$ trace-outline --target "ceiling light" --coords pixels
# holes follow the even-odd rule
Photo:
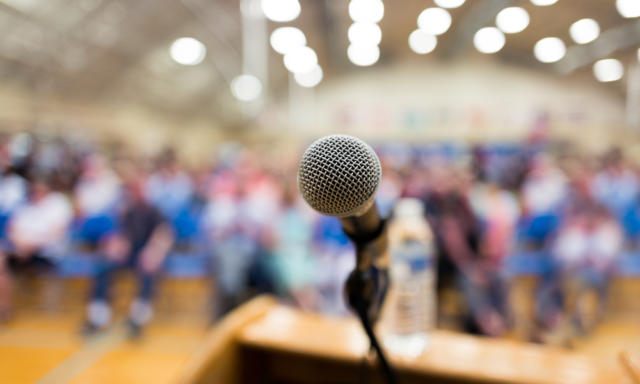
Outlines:
[[[349,5],[349,15],[354,22],[366,22],[377,23],[383,18],[384,12],[384,6],[381,0],[352,0]]]
[[[261,93],[262,89],[261,83],[256,77],[249,75],[240,75],[233,80],[231,84],[231,91],[235,98],[242,101],[250,101],[255,99],[259,97]]]
[[[301,11],[301,7],[298,0],[261,0],[261,4],[262,10],[268,19],[275,22],[286,22],[294,20],[298,17]]]
[[[486,27],[481,29],[475,34],[473,42],[474,42],[474,45],[480,52],[489,54],[497,52],[504,46],[505,42],[505,37],[503,33],[498,29],[493,27]]]
[[[456,8],[462,5],[465,1],[466,0],[435,0],[436,5],[437,5],[443,8]]]
[[[380,51],[378,46],[367,46],[353,45],[353,44],[348,47],[348,56],[351,62],[356,65],[361,66],[369,66],[377,62],[380,55]]]
[[[579,44],[583,44],[588,43],[594,40],[599,36],[600,30],[598,23],[592,19],[583,19],[576,22],[571,26],[569,31],[572,38],[575,42]]]
[[[437,44],[437,37],[433,35],[426,34],[423,30],[417,29],[409,35],[409,45],[412,50],[416,53],[421,54],[426,54],[432,52],[435,48]]]
[[[323,77],[323,72],[320,66],[318,64],[312,71],[305,73],[298,73],[294,74],[294,78],[297,83],[302,86],[307,88],[314,87],[319,84]]]
[[[381,29],[377,24],[368,22],[356,22],[349,27],[348,33],[348,37],[351,44],[359,45],[363,45],[370,46],[379,44],[381,40]]]
[[[534,5],[541,6],[546,6],[551,5],[557,2],[557,0],[531,0],[531,1]]]
[[[296,48],[291,51],[287,52],[284,57],[284,64],[287,69],[295,74],[296,73],[305,73],[310,71],[314,69],[318,62],[317,56],[314,50],[305,46]]]
[[[563,58],[566,53],[566,47],[562,40],[558,38],[552,37],[548,37],[550,38],[545,38],[537,42],[534,48],[534,54],[537,59],[542,62],[547,63],[555,62]]]
[[[601,82],[608,82],[615,81],[621,79],[624,73],[624,68],[622,64],[619,60],[615,59],[604,59],[596,62],[593,67],[594,74],[597,80]]]
[[[529,14],[523,8],[517,7],[511,7],[503,9],[497,16],[496,19],[496,23],[497,27],[505,33],[516,33],[520,32],[526,28],[529,24],[530,20]]]
[[[617,0],[616,5],[618,11],[623,17],[628,18],[634,18],[640,16],[640,0]]]
[[[432,35],[439,35],[445,33],[450,27],[452,20],[451,15],[445,9],[439,8],[428,8],[421,13],[418,18],[418,27],[426,33]]]
[[[292,50],[306,45],[306,38],[302,31],[294,27],[282,27],[273,31],[270,38],[271,45],[275,51],[281,54],[285,54]]]
[[[170,56],[177,62],[184,65],[195,65],[200,63],[206,57],[206,49],[204,45],[196,39],[190,38],[180,38],[173,43],[170,49]]]

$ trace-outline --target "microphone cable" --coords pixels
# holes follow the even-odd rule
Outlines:
[[[394,372],[389,364],[373,330],[367,311],[367,306],[365,301],[360,294],[356,294],[353,298],[356,299],[351,304],[356,311],[366,333],[370,341],[371,346],[375,349],[383,371],[387,379],[388,384],[400,384]]]

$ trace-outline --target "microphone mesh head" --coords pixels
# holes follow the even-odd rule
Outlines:
[[[363,141],[347,135],[331,135],[320,139],[312,144],[303,155],[298,172],[298,186],[302,196],[312,208],[321,213],[327,215],[343,217],[358,214],[369,207],[373,197],[379,185],[381,177],[381,167],[378,158],[373,150]]]

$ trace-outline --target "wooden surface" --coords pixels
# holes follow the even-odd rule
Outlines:
[[[238,333],[248,324],[264,315],[276,306],[276,300],[269,296],[261,296],[238,308],[228,315],[216,326],[209,332],[203,341],[200,348],[191,356],[184,366],[175,382],[179,384],[194,384],[217,383],[233,384],[239,382],[240,366],[238,346]]]
[[[630,375],[633,379],[635,384],[640,384],[640,354],[629,351],[623,351],[620,356],[623,364],[627,369]]]
[[[436,330],[432,335],[430,351],[414,360],[391,356],[392,363],[398,370],[416,375],[453,382],[462,381],[466,382],[535,384],[544,383],[634,383],[620,362],[608,362],[559,349],[503,340],[481,338]],[[305,313],[281,306],[274,306],[263,316],[244,327],[238,334],[240,344],[246,348],[258,349],[276,354],[287,354],[292,357],[301,356],[323,360],[332,360],[354,365],[360,362],[368,346],[366,337],[355,319],[347,318],[332,318]],[[324,372],[318,372],[313,375],[319,375]]]

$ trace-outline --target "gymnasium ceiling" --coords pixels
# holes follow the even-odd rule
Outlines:
[[[37,94],[95,100],[137,101],[159,108],[185,113],[219,114],[230,106],[237,105],[229,90],[229,80],[240,74],[242,49],[240,0],[0,0],[0,78],[5,84],[14,83],[34,89]],[[528,0],[467,0],[461,7],[449,10],[454,21],[448,31],[439,37],[438,45],[433,52],[422,56],[413,53],[407,43],[408,36],[416,27],[417,17],[423,9],[435,6],[432,0],[385,0],[385,16],[379,24],[382,30],[381,55],[376,67],[407,60],[463,60],[477,54],[472,42],[474,33],[482,27],[494,26],[496,13],[508,6],[521,6],[529,12],[531,22],[523,32],[508,35],[503,49],[493,55],[499,60],[541,71],[585,77],[585,81],[595,81],[591,73],[591,63],[602,58],[618,58],[626,65],[635,62],[640,42],[640,19],[625,19],[617,12],[614,0],[561,0],[550,6],[535,6]],[[367,70],[350,63],[347,57],[347,31],[351,22],[348,12],[348,0],[301,0],[301,16],[289,23],[268,23],[269,32],[282,25],[296,26],[306,34],[309,46],[316,50],[326,78]],[[197,66],[181,66],[169,58],[168,47],[179,37],[193,37],[204,43],[208,52],[207,58]],[[556,64],[542,64],[533,57],[533,47],[538,40],[549,36],[560,37],[568,46],[567,56]],[[274,99],[287,94],[288,73],[282,64],[282,56],[269,49],[269,96]],[[596,19],[603,34],[593,42],[579,47],[569,37],[569,25],[583,18]],[[625,87],[625,79],[608,85],[622,94]]]

